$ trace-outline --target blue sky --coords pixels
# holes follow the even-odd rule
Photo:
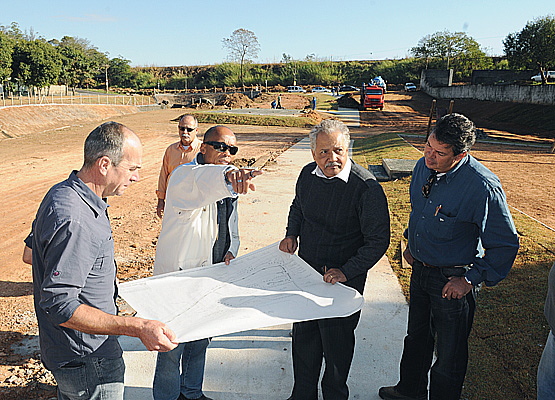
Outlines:
[[[464,32],[478,41],[488,55],[501,55],[503,51],[502,41],[509,33],[520,31],[529,20],[555,13],[555,3],[551,0],[538,0],[527,2],[520,0],[475,1],[391,0],[387,1],[365,0],[285,0],[273,1],[255,0],[233,1],[209,0],[186,1],[136,0],[132,1],[102,0],[80,1],[0,0],[0,26],[18,22],[22,30],[30,30],[47,39],[60,39],[65,35],[88,39],[101,52],[107,52],[110,58],[121,56],[130,60],[133,66],[168,66],[213,64],[226,61],[227,53],[222,46],[222,38],[230,36],[235,29],[244,28],[252,31],[257,35],[261,50],[255,62],[279,62],[284,52],[296,59],[303,59],[310,53],[322,59],[342,60],[404,58],[423,36],[440,31]]]

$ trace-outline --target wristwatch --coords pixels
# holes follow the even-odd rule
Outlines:
[[[464,277],[465,281],[469,284],[473,286],[472,282],[465,276]]]

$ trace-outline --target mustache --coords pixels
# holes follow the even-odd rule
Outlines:
[[[340,163],[336,162],[330,162],[325,164],[325,168],[332,167],[340,167],[341,165]]]
[[[188,139],[190,139],[190,135],[188,134],[181,134],[181,138]]]

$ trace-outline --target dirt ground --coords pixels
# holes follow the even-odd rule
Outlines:
[[[31,268],[21,262],[23,240],[28,233],[39,203],[50,186],[66,178],[72,169],[79,169],[82,161],[83,140],[99,121],[54,131],[39,132],[0,141],[0,194],[4,200],[0,215],[3,228],[0,234],[0,360],[0,399],[46,399],[54,396],[49,378],[41,367],[36,354],[19,355],[11,345],[37,334],[32,302]],[[144,146],[143,166],[140,181],[130,187],[123,197],[110,198],[110,214],[114,233],[120,280],[126,280],[150,275],[160,223],[155,214],[156,199],[155,192],[160,164],[165,148],[177,140],[176,123],[170,121],[182,113],[183,109],[166,109],[115,117],[114,119],[130,127],[140,136]],[[471,153],[500,177],[511,205],[555,228],[554,196],[555,192],[555,176],[552,172],[555,159],[547,147],[534,147],[529,144],[547,144],[546,140],[523,134],[536,134],[525,127],[507,127],[505,132],[488,127],[487,121],[479,121],[478,126],[490,135],[514,139],[513,145],[502,146],[478,143]],[[383,111],[361,111],[362,127],[352,129],[353,139],[388,131],[421,135],[419,137],[407,136],[407,140],[418,148],[423,147],[430,105],[430,98],[420,93],[391,92],[386,95],[386,105]],[[238,157],[249,159],[264,159],[274,157],[308,132],[306,129],[256,126],[230,126],[237,134],[240,150]],[[200,125],[201,133],[208,129],[208,125]],[[455,112],[466,112],[455,104]],[[475,110],[466,110],[471,115]],[[530,141],[523,144],[522,138]]]

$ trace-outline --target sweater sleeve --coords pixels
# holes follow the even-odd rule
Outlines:
[[[361,197],[357,211],[359,215],[360,227],[363,237],[364,243],[358,250],[341,268],[347,279],[351,279],[361,274],[364,274],[378,262],[385,253],[389,245],[390,237],[390,224],[387,200],[382,188],[378,183],[374,181],[371,187]]]
[[[301,176],[299,176],[296,185],[295,192],[295,196],[290,207],[288,218],[288,222],[286,230],[286,236],[293,236],[297,237],[300,235],[303,216],[300,197],[302,193],[302,185],[300,185]]]

